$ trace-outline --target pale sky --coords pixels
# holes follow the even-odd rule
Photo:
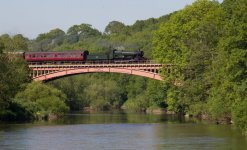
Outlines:
[[[6,33],[12,35],[18,34],[22,34],[26,37],[31,38],[36,38],[38,34],[48,32],[52,29],[59,28],[66,32],[68,28],[72,26],[72,25],[84,23],[91,24],[95,28],[102,32],[103,32],[108,23],[112,21],[120,21],[126,25],[130,25],[134,24],[136,20],[144,20],[152,17],[157,18],[183,8],[187,5],[191,4],[196,0],[0,0],[0,35]],[[224,0],[218,0],[221,2]]]

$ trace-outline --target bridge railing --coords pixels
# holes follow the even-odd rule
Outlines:
[[[31,68],[47,68],[54,67],[61,68],[66,67],[64,68],[75,67],[122,67],[128,67],[134,66],[138,67],[139,66],[161,66],[163,65],[155,62],[156,61],[150,60],[149,61],[145,61],[131,62],[122,61],[112,62],[98,62],[92,61],[94,62],[75,63],[77,62],[69,63],[41,63],[43,64],[37,63],[30,63],[29,66]]]
[[[158,63],[154,60],[150,60],[136,61],[128,61],[120,60],[116,61],[110,60],[100,61],[101,60],[97,61],[85,61],[87,62],[79,61],[71,61],[65,62],[67,61],[61,62],[44,62],[46,63],[42,62],[29,62],[29,65],[44,65],[48,64],[53,65],[71,64],[98,64],[156,64]]]

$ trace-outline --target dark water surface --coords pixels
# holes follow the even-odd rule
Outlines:
[[[229,125],[217,125],[201,122],[194,120],[188,120],[175,116],[155,115],[131,113],[122,113],[118,112],[112,113],[105,113],[80,114],[78,113],[67,115],[65,118],[49,122],[40,122],[20,124],[5,124],[1,123],[0,128],[0,150],[116,150],[184,150],[247,150],[247,138],[241,135],[240,131]]]

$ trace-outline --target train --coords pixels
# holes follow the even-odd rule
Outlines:
[[[117,50],[115,49],[108,52],[99,54],[90,54],[88,50],[80,51],[73,51],[53,52],[24,52],[23,54],[23,58],[29,63],[40,63],[38,64],[45,63],[67,63],[65,62],[73,63],[77,63],[96,62],[101,63],[110,62],[132,62],[145,61],[146,59],[144,56],[144,52],[140,50],[133,51],[129,51]]]

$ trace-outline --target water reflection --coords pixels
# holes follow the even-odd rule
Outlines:
[[[49,123],[62,124],[102,124],[121,123],[159,123],[163,122],[170,123],[180,123],[185,122],[185,118],[178,115],[159,115],[142,113],[130,112],[116,111],[112,111],[114,112],[102,112],[82,113],[73,113],[68,115],[63,118],[58,119],[51,122]],[[186,122],[193,121],[191,120],[187,120]]]
[[[147,150],[158,149],[156,150],[164,149],[173,150],[210,149],[238,149],[236,150],[246,149],[247,145],[247,140],[241,135],[239,131],[227,125],[222,125],[204,124],[196,122],[192,120],[187,120],[178,116],[153,115],[149,114],[126,113],[122,112],[105,112],[103,113],[79,114],[80,113],[70,114],[65,117],[55,121],[47,122],[39,122],[24,124],[0,125],[0,149],[7,150],[15,149],[26,150],[44,150],[48,149],[55,150],[65,150],[69,149],[73,150],[82,149],[104,150],[115,149],[133,150],[138,149]]]

